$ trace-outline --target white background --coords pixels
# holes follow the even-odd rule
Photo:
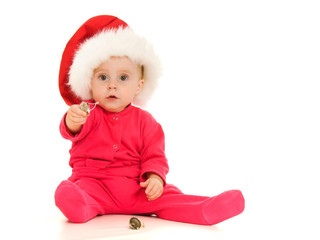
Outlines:
[[[107,1],[93,1],[5,1],[0,4],[1,112],[1,185],[0,212],[2,220],[1,233],[8,239],[25,238],[48,233],[52,238],[59,230],[60,223],[65,221],[54,205],[53,194],[59,182],[67,178],[71,172],[68,162],[70,143],[60,137],[58,128],[61,117],[68,108],[60,96],[58,88],[58,75],[61,56],[66,43],[82,23],[92,16],[103,14],[115,15],[128,23],[134,31],[151,41],[163,62],[164,72],[160,87],[147,108],[162,125],[166,135],[166,150],[170,165],[168,181],[182,189],[185,193],[212,196],[229,189],[241,189],[246,199],[246,210],[241,216],[225,222],[222,231],[215,239],[227,239],[225,232],[237,231],[245,237],[282,239],[292,236],[319,240],[320,188],[319,166],[320,122],[319,104],[320,76],[320,8],[317,1],[272,1]]]

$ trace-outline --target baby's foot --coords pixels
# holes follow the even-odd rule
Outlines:
[[[213,225],[228,219],[237,215],[243,212],[245,205],[245,201],[242,194],[240,190],[231,190],[222,193],[205,201],[203,208],[203,214],[206,220],[209,225]]]

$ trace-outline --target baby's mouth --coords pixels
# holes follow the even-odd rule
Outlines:
[[[110,95],[106,98],[109,100],[116,100],[118,98],[114,95]]]

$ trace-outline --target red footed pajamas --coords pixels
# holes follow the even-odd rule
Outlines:
[[[59,185],[55,193],[55,201],[57,206],[61,211],[71,222],[80,223],[86,222],[98,215],[109,214],[155,214],[160,218],[182,222],[205,225],[213,225],[239,214],[244,210],[244,199],[240,191],[236,190],[227,191],[219,195],[212,197],[185,195],[176,186],[166,183],[166,175],[168,171],[168,166],[164,151],[164,134],[162,128],[149,113],[130,104],[126,109],[119,113],[107,112],[98,106],[88,117],[79,134],[73,135],[69,132],[65,124],[65,115],[60,124],[60,131],[63,137],[72,141],[72,146],[70,150],[70,162],[73,172],[70,178]],[[139,183],[146,180],[145,175],[149,172],[153,172],[159,175],[165,182],[163,194],[157,199],[153,201],[148,201],[144,188],[141,188]]]

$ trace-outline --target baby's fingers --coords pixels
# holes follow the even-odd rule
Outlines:
[[[146,182],[140,182],[140,186],[143,188],[144,188],[148,187],[149,181],[148,179]]]
[[[157,190],[148,196],[148,200],[151,201],[152,201],[158,198],[162,195],[162,189],[157,189]]]
[[[146,190],[146,194],[148,199],[151,200],[153,200],[157,198],[162,194],[163,188],[163,187],[156,182],[151,182]]]
[[[72,114],[72,116],[76,118],[76,117],[80,118],[80,117],[84,118],[87,117],[88,114],[84,111],[80,109],[80,105],[72,105],[70,108],[70,114]]]
[[[146,189],[145,193],[148,195],[152,195],[153,193],[156,189],[156,185],[154,181],[149,181],[149,183]]]

